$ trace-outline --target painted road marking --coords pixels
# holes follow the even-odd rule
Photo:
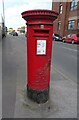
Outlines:
[[[58,44],[58,46],[62,46],[60,47],[71,51],[78,52],[79,52],[78,48],[74,49],[68,48],[69,47],[64,47],[60,44]],[[78,47],[77,45],[76,47]],[[68,44],[68,46],[69,46],[69,45]]]
[[[69,48],[65,47],[61,47],[63,48],[71,51],[78,52],[79,52],[76,48],[76,50],[74,49]]]
[[[59,69],[55,66],[57,65],[53,65],[53,70],[54,70],[58,73],[66,80],[73,80],[71,79],[60,70],[57,70]],[[74,81],[73,82],[76,84]]]

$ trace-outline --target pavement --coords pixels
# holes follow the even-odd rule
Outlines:
[[[38,104],[30,100],[27,96],[26,92],[27,76],[27,72],[26,68],[27,64],[26,63],[27,59],[26,48],[25,36],[17,36],[19,37],[8,35],[3,41],[2,45],[3,55],[2,74],[3,72],[2,87],[2,117],[5,118],[77,118],[77,83],[71,79],[70,79],[63,74],[62,73],[60,70],[58,70],[57,66],[53,63],[51,67],[51,71],[50,88],[50,98],[47,103],[42,104]]]

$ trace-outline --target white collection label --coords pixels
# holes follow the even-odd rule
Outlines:
[[[46,53],[46,40],[37,40],[37,55],[45,55]]]

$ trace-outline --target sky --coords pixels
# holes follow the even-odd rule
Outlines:
[[[11,28],[17,29],[18,27],[25,26],[25,22],[26,23],[24,19],[22,18],[21,13],[27,10],[38,9],[45,9],[52,10],[52,0],[4,0],[5,15],[5,24],[8,28],[13,27]],[[2,4],[2,0],[0,0],[0,15],[3,14]],[[1,16],[0,18],[0,23],[1,21]]]

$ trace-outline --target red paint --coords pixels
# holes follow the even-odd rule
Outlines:
[[[43,90],[49,88],[50,84],[50,70],[52,49],[52,42],[53,26],[53,22],[57,17],[58,15],[59,14],[54,11],[48,10],[29,10],[31,11],[26,11],[22,13],[22,17],[27,21],[27,41],[26,39],[27,47],[27,66],[28,78],[27,76],[28,81],[27,83],[30,88],[36,90]],[[42,55],[37,55],[37,40],[46,40],[46,54]]]

